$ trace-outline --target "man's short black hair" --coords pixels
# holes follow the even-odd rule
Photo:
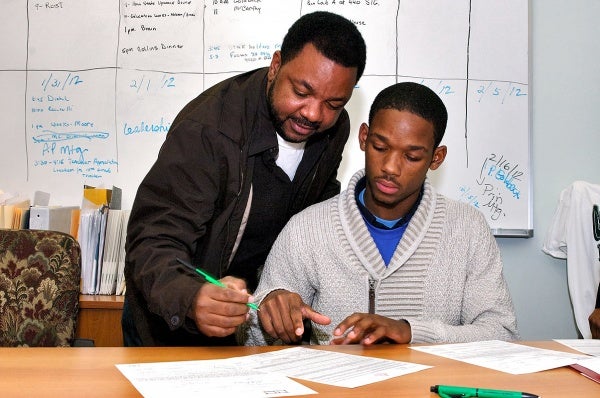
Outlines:
[[[357,82],[364,72],[366,61],[366,46],[362,36],[355,25],[347,19],[332,12],[318,11],[301,16],[289,29],[283,40],[281,52],[282,65],[294,59],[307,43],[311,43],[326,57],[346,67],[357,67]]]
[[[384,89],[377,95],[371,106],[369,114],[369,126],[377,112],[384,109],[395,109],[399,111],[407,111],[417,115],[432,123],[434,127],[434,148],[438,147],[444,135],[447,123],[448,115],[446,107],[440,97],[433,91],[424,85],[412,82],[404,82],[395,84]]]

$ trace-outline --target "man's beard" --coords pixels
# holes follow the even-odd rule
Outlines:
[[[298,143],[306,141],[309,137],[302,139],[298,139],[291,137],[284,131],[283,126],[284,122],[288,119],[291,119],[298,124],[311,128],[318,132],[320,125],[319,123],[312,122],[305,118],[297,118],[289,117],[286,119],[281,119],[274,105],[273,93],[277,81],[277,77],[275,77],[268,90],[267,95],[267,108],[272,122],[277,134],[287,141],[293,143]]]

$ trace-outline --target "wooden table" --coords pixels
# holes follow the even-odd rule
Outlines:
[[[0,348],[0,394],[5,397],[140,397],[139,393],[114,365],[124,363],[213,359],[254,354],[276,349],[275,347],[208,347],[190,348],[186,347],[166,348],[93,347],[89,348]],[[523,375],[513,375],[455,361],[409,349],[407,345],[381,345],[370,347],[354,346],[339,347],[323,346],[315,348],[430,365],[435,367],[415,373],[352,389],[337,387],[297,380],[320,394],[312,397],[368,397],[372,398],[403,397],[418,397],[439,398],[437,394],[429,393],[429,386],[436,384],[459,385],[521,391],[537,394],[544,398],[600,397],[600,385],[584,377],[567,367]],[[567,351],[572,351],[555,341],[526,343],[532,346]]]

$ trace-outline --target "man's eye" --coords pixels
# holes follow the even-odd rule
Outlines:
[[[327,104],[329,108],[335,111],[343,109],[344,105],[343,104],[339,104],[333,103],[328,102]]]
[[[303,92],[297,91],[299,90],[294,90],[295,96],[296,94],[299,98],[300,97],[304,98],[308,96],[308,94]]]

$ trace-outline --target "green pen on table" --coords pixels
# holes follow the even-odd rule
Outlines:
[[[205,281],[206,281],[217,286],[227,288],[227,286],[217,279],[209,274],[205,271],[199,268],[194,267],[193,265],[186,261],[179,258],[175,259],[181,264],[192,270],[203,277]],[[254,303],[246,303],[247,306],[253,309],[258,311],[260,307]]]
[[[440,385],[430,386],[430,391],[437,393],[443,398],[467,398],[471,397],[492,398],[539,398],[539,396],[530,393],[513,391],[499,390],[477,388],[456,386]]]

